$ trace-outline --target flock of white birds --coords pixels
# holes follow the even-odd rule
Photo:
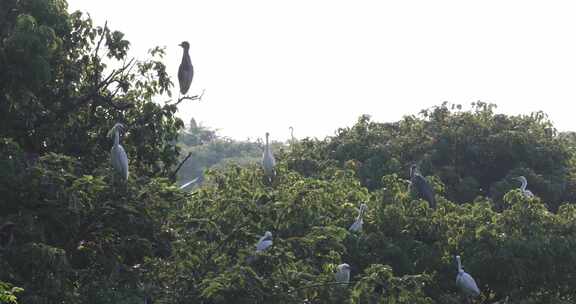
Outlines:
[[[111,162],[114,169],[123,181],[127,181],[129,175],[128,166],[128,158],[126,153],[120,142],[120,131],[125,131],[126,127],[120,123],[116,123],[107,135],[113,137],[113,145],[111,149]],[[179,68],[178,77],[181,95],[185,95],[189,90],[194,74],[189,54],[189,43],[185,41],[178,45],[183,48],[183,54],[182,61]],[[475,281],[472,276],[463,270],[460,256],[455,256],[457,267],[456,285],[467,298],[473,298],[480,296],[480,291]],[[435,202],[433,189],[428,182],[418,171],[417,167],[413,165],[410,170],[411,184],[420,197],[428,201],[431,207],[435,207]],[[276,162],[269,143],[269,133],[265,133],[265,145],[262,160],[262,166],[264,174],[268,182],[271,184],[276,176]],[[336,267],[335,279],[336,283],[346,285],[350,283],[350,275],[351,269],[349,264],[343,263]],[[257,241],[255,252],[257,255],[262,253],[273,245],[272,233],[268,231]],[[367,210],[367,204],[361,204],[358,210],[358,215],[354,223],[349,227],[349,231],[356,233],[361,233],[363,224],[363,218]],[[531,191],[526,189],[527,181],[524,176],[516,177],[522,184],[520,189],[527,197],[533,197],[534,195]],[[198,178],[196,178],[180,187],[181,190],[197,182]]]

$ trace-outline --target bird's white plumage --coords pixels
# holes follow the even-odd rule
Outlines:
[[[456,284],[461,291],[467,296],[472,297],[476,297],[480,295],[480,291],[475,281],[472,276],[467,273],[462,269],[461,265],[460,256],[456,256],[458,267],[458,273],[456,279]]]
[[[337,266],[337,270],[335,274],[335,278],[336,282],[341,283],[349,283],[350,279],[350,266],[346,263],[344,263]]]
[[[256,245],[256,253],[259,253],[269,248],[273,243],[272,238],[272,234],[270,231],[266,231],[264,235],[259,240]]]
[[[359,213],[354,223],[349,227],[349,231],[354,232],[359,232],[362,230],[363,222],[363,218],[367,208],[367,205],[365,204],[361,204],[359,211]]]
[[[127,180],[129,175],[128,166],[129,161],[126,153],[124,149],[120,144],[119,138],[120,136],[119,131],[125,127],[121,124],[117,122],[109,132],[109,135],[112,135],[114,139],[113,145],[111,149],[111,163],[116,172],[125,180]]]
[[[266,133],[266,137],[265,148],[263,153],[262,162],[263,169],[266,176],[270,179],[271,179],[276,176],[275,168],[276,164],[275,159],[270,147],[269,142],[269,133]]]
[[[531,191],[526,189],[527,185],[527,180],[524,176],[520,176],[516,178],[517,180],[521,181],[522,184],[520,188],[524,195],[528,197],[534,197],[534,195]]]

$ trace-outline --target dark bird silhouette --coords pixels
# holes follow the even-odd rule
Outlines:
[[[433,189],[425,177],[420,174],[417,165],[412,165],[410,169],[411,184],[416,191],[419,197],[427,201],[432,209],[436,209],[436,203]]]
[[[14,229],[16,225],[11,222],[7,222],[0,226],[0,249],[4,249],[10,246],[14,239]]]
[[[180,94],[184,95],[188,92],[189,88],[190,88],[194,73],[193,67],[191,61],[189,54],[189,50],[190,46],[188,42],[185,41],[178,45],[183,48],[183,54],[181,63],[179,67],[178,73],[178,77],[180,89]]]

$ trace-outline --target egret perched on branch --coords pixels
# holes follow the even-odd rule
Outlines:
[[[420,174],[417,165],[413,164],[410,169],[411,185],[414,186],[419,197],[424,199],[429,202],[431,208],[436,209],[436,203],[433,189],[425,177]]]
[[[458,254],[456,257],[458,272],[456,279],[456,284],[461,291],[463,292],[466,297],[477,297],[480,295],[480,291],[476,284],[475,280],[467,273],[462,269],[460,257]]]
[[[524,176],[520,176],[514,179],[521,181],[521,183],[522,183],[520,188],[524,195],[528,197],[534,197],[534,195],[530,190],[526,190],[527,184],[527,180]]]
[[[179,85],[181,94],[184,95],[188,92],[192,81],[194,72],[189,53],[190,44],[186,41],[185,41],[178,45],[183,48],[183,55],[181,63],[179,67],[178,74]]]
[[[273,243],[272,238],[272,234],[270,231],[266,231],[264,235],[260,238],[256,245],[256,253],[260,253],[269,248]]]
[[[348,284],[350,280],[350,268],[349,264],[345,263],[344,263],[337,266],[337,270],[335,274],[335,278],[337,283]]]
[[[258,255],[273,245],[272,237],[272,233],[270,231],[266,231],[264,235],[260,238],[256,245],[256,249],[255,251],[256,255],[251,255],[246,258],[246,262],[250,264],[254,262],[258,259]]]
[[[108,136],[113,136],[114,143],[111,149],[111,162],[113,167],[125,182],[128,178],[128,158],[126,153],[124,149],[120,144],[120,136],[119,132],[124,131],[125,127],[122,123],[116,123],[108,133]]]
[[[270,147],[269,142],[269,134],[268,132],[264,135],[266,135],[265,148],[263,153],[262,164],[264,171],[265,175],[271,183],[272,180],[276,175],[275,167],[276,165],[275,159]]]
[[[361,204],[360,207],[358,215],[354,223],[349,227],[349,231],[354,232],[359,232],[362,230],[363,222],[363,217],[366,211],[367,207],[367,205],[365,204]]]

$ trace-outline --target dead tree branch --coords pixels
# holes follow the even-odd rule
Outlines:
[[[190,151],[188,154],[182,162],[180,162],[180,163],[175,170],[171,175],[171,178],[174,180],[178,172],[186,161],[191,157],[192,153]]]

